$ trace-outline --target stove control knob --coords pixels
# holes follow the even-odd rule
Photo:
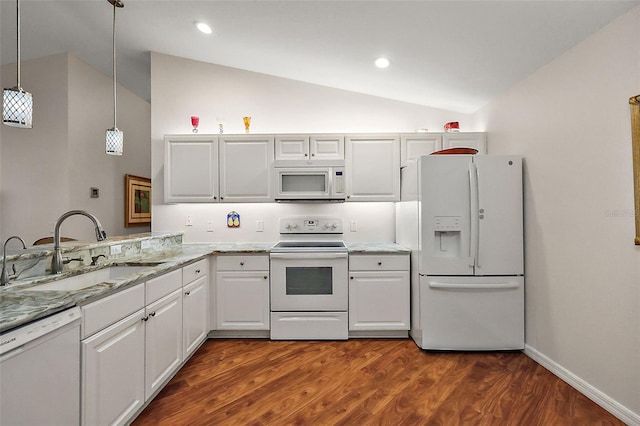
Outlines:
[[[331,226],[332,229],[337,229],[337,224],[335,223],[334,222]]]

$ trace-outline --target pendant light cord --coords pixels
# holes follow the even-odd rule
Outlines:
[[[113,83],[114,105],[114,129],[117,128],[117,82],[116,59],[116,4],[118,3],[114,1],[113,6]]]
[[[21,69],[20,64],[21,60],[20,49],[20,32],[21,34],[20,27],[20,1],[18,0],[16,1],[17,19],[17,87],[20,88],[20,79]]]

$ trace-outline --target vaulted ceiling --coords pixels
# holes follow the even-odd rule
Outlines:
[[[595,0],[587,1],[313,1],[258,1],[124,0],[125,7],[117,10],[118,81],[144,99],[150,98],[150,62],[148,52],[152,51],[424,105],[462,112],[472,112],[635,6],[640,5],[640,1]],[[68,51],[107,75],[112,75],[112,7],[107,0],[21,0],[22,60]],[[11,0],[2,0],[0,4],[2,64],[16,62],[16,2]],[[203,35],[194,26],[195,21],[205,21],[214,29],[211,35]],[[388,58],[391,65],[385,69],[376,68],[372,61],[381,56]]]

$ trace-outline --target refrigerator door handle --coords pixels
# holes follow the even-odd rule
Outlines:
[[[471,267],[478,267],[479,235],[479,200],[478,177],[477,165],[472,162],[469,165],[470,189],[470,250],[470,257],[473,261],[473,265],[468,265]]]
[[[479,290],[488,289],[515,289],[520,287],[519,282],[495,283],[482,284],[464,283],[451,283],[433,282],[429,282],[429,287],[437,289],[475,289]]]

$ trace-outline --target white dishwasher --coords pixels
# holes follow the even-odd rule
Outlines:
[[[80,421],[80,326],[81,310],[77,306],[0,335],[0,426],[25,425],[78,425]]]

